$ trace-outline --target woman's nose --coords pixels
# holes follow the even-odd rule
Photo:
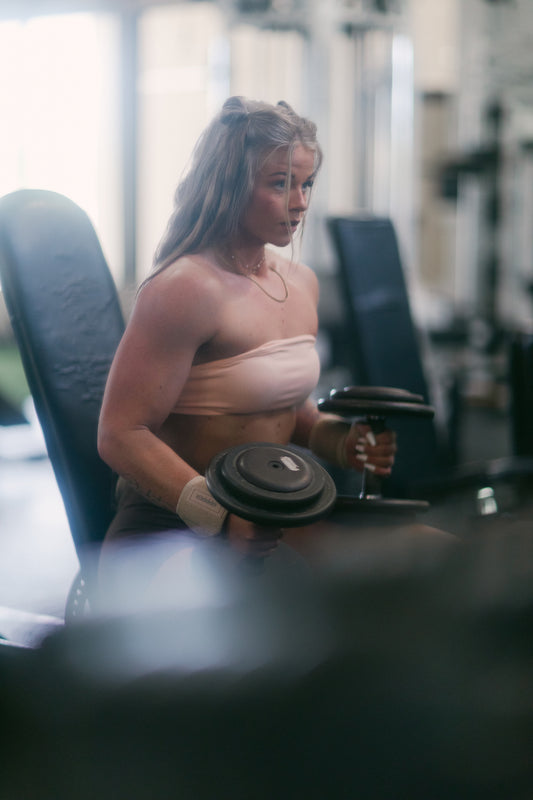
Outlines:
[[[293,191],[293,196],[291,199],[291,209],[305,211],[308,205],[307,194],[303,188],[295,188]]]

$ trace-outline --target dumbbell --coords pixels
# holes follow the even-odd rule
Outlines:
[[[255,442],[236,446],[222,451],[213,458],[208,467],[205,476],[208,489],[218,502],[232,513],[257,524],[279,527],[294,527],[306,525],[316,521],[327,515],[334,506],[337,494],[335,483],[327,471],[315,459],[291,445],[278,445],[262,442]]]
[[[423,418],[431,418],[435,415],[433,407],[426,405],[422,396],[406,390],[386,387],[373,387],[349,386],[340,390],[332,389],[328,397],[319,400],[317,405],[320,410],[359,420],[368,425],[375,434],[382,432],[386,426],[385,419],[390,416],[407,416]],[[361,491],[358,497],[339,496],[337,502],[337,510],[368,510],[390,512],[412,512],[425,511],[430,507],[428,502],[420,500],[383,498],[380,478],[364,467],[363,471]]]

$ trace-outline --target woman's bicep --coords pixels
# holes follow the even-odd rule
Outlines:
[[[136,306],[118,348],[109,373],[102,409],[101,425],[109,424],[123,428],[144,427],[156,432],[172,410],[186,381],[197,349],[212,333],[210,327],[201,321],[186,303],[173,303],[167,298],[156,298],[155,302],[149,297]]]
[[[134,427],[146,427],[155,431],[164,421],[170,412],[186,380],[194,354],[187,351],[186,346],[175,352],[168,348],[161,349],[148,337],[138,338],[134,332],[127,331],[118,349],[110,371],[105,391],[101,417],[102,421],[127,428]]]

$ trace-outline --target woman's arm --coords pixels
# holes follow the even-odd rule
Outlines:
[[[291,441],[297,445],[310,448],[316,455],[333,464],[345,468],[352,468],[362,472],[365,465],[380,476],[388,476],[391,471],[396,450],[396,438],[394,432],[386,430],[374,437],[369,426],[358,423],[351,424],[339,416],[320,412],[312,400],[308,399],[298,410]],[[307,288],[312,303],[318,308],[319,284],[315,273],[303,264],[298,267],[300,279]]]
[[[383,477],[390,475],[394,461],[396,449],[396,434],[388,429],[374,436],[369,426],[358,422],[351,424],[339,416],[320,412],[311,400],[307,400],[298,411],[292,441],[300,446],[307,447],[318,456],[335,465],[344,468],[350,468],[362,471],[365,466]]]
[[[103,460],[135,486],[137,490],[153,502],[175,512],[181,490],[198,473],[156,435],[168,417],[186,380],[197,349],[215,334],[218,319],[216,293],[209,290],[209,276],[195,264],[177,274],[171,268],[155,278],[142,289],[112,364],[103,399],[98,432],[98,449]]]

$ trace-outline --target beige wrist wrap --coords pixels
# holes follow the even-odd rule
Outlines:
[[[309,448],[314,454],[330,463],[344,468],[348,467],[346,448],[346,442],[351,425],[345,421],[325,418],[317,420],[312,427],[309,438]]]
[[[189,481],[184,487],[180,495],[176,508],[176,513],[191,530],[201,536],[214,536],[221,531],[228,512],[211,494],[207,487],[205,477],[198,475]]]

